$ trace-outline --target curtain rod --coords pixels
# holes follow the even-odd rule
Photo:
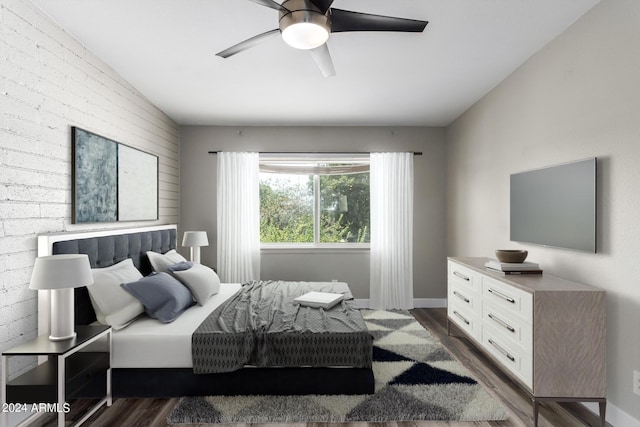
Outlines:
[[[314,154],[321,155],[326,154],[349,155],[353,155],[372,154],[369,152],[302,152],[289,151],[285,152],[260,152],[260,154],[280,154],[284,155],[305,154]],[[420,156],[424,154],[422,152],[418,152],[408,151],[414,155]],[[217,154],[222,151],[208,151],[208,154]]]

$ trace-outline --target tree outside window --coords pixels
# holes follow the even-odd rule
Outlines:
[[[260,173],[260,209],[261,217],[260,226],[261,242],[268,244],[366,244],[370,242],[370,202],[368,165],[363,166],[361,161],[353,170],[347,163],[318,163],[310,166],[308,162],[301,163],[297,173],[287,173],[291,168],[268,168]]]

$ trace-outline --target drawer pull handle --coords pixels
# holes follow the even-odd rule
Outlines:
[[[510,325],[498,317],[491,313],[487,315],[489,318],[497,323],[501,326],[513,333],[515,333],[515,328]]]
[[[495,342],[491,339],[488,339],[488,342],[496,348],[496,349],[510,360],[513,362],[515,362],[515,357],[511,355],[500,345]]]
[[[463,295],[456,291],[454,291],[453,294],[462,300],[466,303],[470,303],[470,300]]]
[[[467,276],[463,274],[458,272],[459,271],[454,271],[453,274],[458,277],[466,281],[470,281],[470,278]]]
[[[489,288],[488,291],[489,292],[511,303],[515,303],[515,299],[512,298],[502,293],[491,288]]]
[[[459,313],[456,311],[452,312],[465,323],[465,324],[470,325],[470,322]]]

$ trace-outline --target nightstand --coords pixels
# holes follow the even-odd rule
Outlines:
[[[58,427],[65,427],[65,415],[70,410],[68,400],[83,397],[94,397],[97,388],[100,400],[74,425],[80,425],[102,406],[112,404],[111,389],[111,351],[112,335],[111,326],[76,326],[77,337],[63,341],[50,341],[47,335],[41,335],[35,339],[17,346],[2,353],[2,395],[1,404],[2,426],[8,425],[8,412],[28,412],[34,415],[43,412],[57,412]],[[49,359],[11,381],[7,379],[8,358],[17,356],[45,356]]]

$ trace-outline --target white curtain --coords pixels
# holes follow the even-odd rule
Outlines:
[[[371,252],[370,257],[370,307],[376,309],[406,309],[413,308],[413,194],[414,186],[412,153],[372,153],[370,159]]]
[[[243,283],[247,281],[260,279],[260,222],[259,187],[259,153],[219,152],[217,156],[217,270],[222,282],[233,283]]]

